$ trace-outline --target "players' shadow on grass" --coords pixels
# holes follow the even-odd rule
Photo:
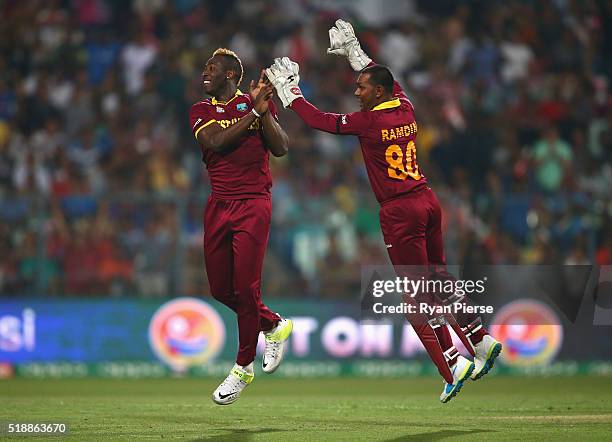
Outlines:
[[[208,437],[204,436],[200,438],[193,439],[193,441],[248,441],[253,439],[255,435],[278,432],[284,432],[288,430],[285,430],[273,428],[249,429],[233,429],[219,428],[212,431],[225,431],[225,433],[221,435],[211,436]]]
[[[397,438],[388,439],[384,442],[401,442],[408,441],[412,442],[419,441],[438,441],[459,436],[468,435],[474,435],[480,433],[488,433],[495,432],[494,430],[482,429],[474,429],[472,430],[442,430],[434,432],[431,432],[401,436]]]

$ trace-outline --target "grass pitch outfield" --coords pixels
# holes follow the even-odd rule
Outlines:
[[[126,440],[152,438],[156,439],[265,441],[344,440],[430,441],[447,440],[612,440],[612,379],[581,377],[538,378],[492,377],[467,383],[461,393],[447,405],[439,404],[437,397],[443,385],[439,380],[427,377],[401,380],[385,379],[277,379],[260,374],[237,403],[229,406],[216,406],[209,397],[219,380],[205,379],[113,380],[105,379],[43,380],[17,379],[0,381],[0,422],[65,422],[69,429],[68,440]]]

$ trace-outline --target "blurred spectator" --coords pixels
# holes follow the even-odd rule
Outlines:
[[[14,187],[20,192],[26,194],[34,194],[39,193],[45,195],[50,192],[51,179],[49,170],[47,168],[41,155],[38,155],[31,151],[26,151],[19,154],[16,161],[13,172],[13,179]]]
[[[612,265],[612,234],[608,233],[602,240],[600,245],[597,250],[596,257],[596,263],[600,265]]]
[[[583,237],[577,237],[572,248],[569,253],[565,260],[565,265],[587,265],[591,264],[591,260],[589,260],[587,248]]]
[[[230,1],[226,2],[170,1],[55,0],[47,2],[3,2],[0,29],[0,289],[1,295],[57,294],[61,295],[166,296],[185,293],[198,296],[209,291],[202,257],[202,209],[210,187],[199,147],[186,123],[189,106],[202,98],[201,69],[213,50],[221,46],[237,50],[246,69],[242,90],[277,56],[288,56],[300,63],[303,93],[324,110],[350,112],[359,109],[353,95],[355,75],[344,60],[326,55],[327,30],[337,16],[350,16],[363,46],[374,60],[389,65],[415,105],[419,131],[417,141],[420,166],[441,199],[448,263],[612,264],[612,126],[610,5],[606,2],[557,1],[553,2],[360,2],[357,10],[346,2],[297,1],[285,2]],[[273,220],[263,279],[265,295],[356,296],[361,265],[388,262],[378,223],[378,213],[356,139],[332,137],[310,130],[290,112],[280,109],[279,118],[292,140],[289,156],[271,160],[274,181]]]
[[[121,44],[114,40],[111,30],[105,30],[93,34],[94,36],[90,42],[84,46],[87,52],[87,62],[89,83],[93,85],[97,85],[104,80],[107,74],[116,62],[120,52]]]
[[[143,31],[136,32],[136,37],[125,46],[121,54],[121,61],[123,65],[124,73],[124,78],[126,90],[130,95],[135,95],[140,92],[144,84],[144,78],[147,70],[151,67],[155,60],[157,55],[157,47]]]
[[[569,173],[573,156],[571,148],[568,143],[561,139],[557,130],[554,126],[545,130],[541,139],[533,146],[533,156],[536,180],[542,189],[549,192],[557,192],[568,173]]]
[[[400,26],[396,26],[389,29],[381,40],[379,55],[382,63],[386,64],[393,71],[395,75],[400,76],[415,67],[420,61],[420,42],[416,33],[412,32],[413,24],[405,23]]]
[[[9,151],[10,129],[9,125],[3,121],[0,121],[0,197],[2,197],[9,194],[13,187],[12,178],[12,171],[14,167],[14,160],[13,156]]]
[[[518,30],[512,29],[509,33],[509,38],[500,44],[500,51],[503,59],[501,69],[501,77],[505,83],[512,83],[527,78],[531,64],[534,58],[534,54],[532,50],[522,39]]]

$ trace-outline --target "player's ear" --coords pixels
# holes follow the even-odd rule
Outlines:
[[[375,88],[375,92],[376,98],[379,98],[383,96],[384,94],[384,89],[381,85],[377,85]]]

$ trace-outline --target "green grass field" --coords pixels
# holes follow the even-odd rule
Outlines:
[[[216,406],[209,398],[218,380],[206,379],[115,380],[104,379],[44,380],[17,379],[0,381],[0,422],[65,422],[69,428],[69,440],[107,440],[156,439],[265,441],[344,440],[428,441],[451,440],[612,440],[612,379],[581,377],[538,378],[492,377],[467,383],[461,393],[447,405],[440,404],[437,399],[443,383],[430,377],[403,380],[381,379],[320,379],[300,380],[280,379],[259,375],[237,403],[229,406]]]

